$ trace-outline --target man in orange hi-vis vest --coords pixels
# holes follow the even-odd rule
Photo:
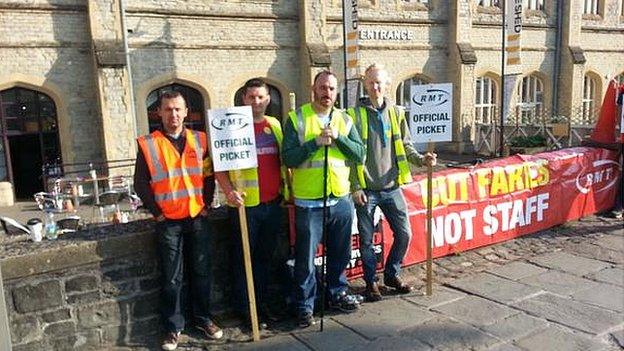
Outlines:
[[[184,97],[178,92],[167,92],[160,97],[158,113],[162,121],[162,129],[138,138],[139,151],[137,155],[134,183],[135,189],[145,206],[155,217],[163,283],[161,306],[161,312],[167,333],[161,344],[163,350],[175,350],[185,322],[183,314],[182,297],[182,290],[184,271],[191,275],[191,298],[192,308],[197,328],[210,339],[221,339],[224,332],[211,320],[209,309],[210,285],[210,231],[207,221],[208,208],[214,193],[214,179],[209,153],[206,133],[185,128],[184,123],[188,110]],[[184,264],[184,253],[190,255],[188,269]]]

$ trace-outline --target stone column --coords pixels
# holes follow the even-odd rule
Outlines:
[[[300,49],[300,88],[297,97],[297,106],[307,102],[311,100],[311,86],[313,76],[321,69],[330,67],[331,61],[329,50],[326,44],[326,6],[329,6],[329,0],[300,0],[299,13]]]
[[[451,145],[452,151],[460,153],[473,151],[475,137],[474,118],[474,68],[477,61],[475,52],[471,44],[471,35],[472,19],[470,7],[472,0],[458,0],[449,2],[448,25],[448,49],[449,53],[447,81],[455,83],[453,87],[453,141]]]
[[[572,117],[574,115],[579,113],[578,106],[574,106],[574,102],[578,102],[582,101],[583,87],[584,65],[586,61],[583,49],[577,44],[580,42],[582,19],[582,10],[581,6],[572,5],[570,2],[564,2],[563,9],[563,14],[561,62],[561,69],[559,77],[559,92],[558,101],[560,114]]]
[[[88,0],[89,23],[91,35],[95,69],[95,79],[102,122],[102,131],[104,148],[103,153],[106,161],[111,161],[132,158],[136,157],[136,128],[129,70],[124,40],[121,6],[120,5],[121,0]],[[120,173],[113,169],[110,173]]]

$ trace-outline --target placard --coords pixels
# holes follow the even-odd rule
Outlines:
[[[257,167],[257,160],[252,111],[250,106],[241,106],[222,109],[208,110],[208,115],[210,142],[210,146],[214,170],[219,171],[253,168]]]
[[[412,85],[410,90],[411,104],[410,103],[409,125],[413,143],[441,142],[452,141],[452,105],[453,101],[452,92],[452,83],[441,83],[443,84]]]

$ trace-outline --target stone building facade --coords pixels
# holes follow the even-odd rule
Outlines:
[[[183,89],[194,94],[196,119],[201,121],[207,108],[233,106],[239,87],[250,77],[264,77],[270,83],[275,97],[274,113],[285,115],[292,103],[291,93],[295,93],[297,105],[309,99],[311,78],[320,68],[329,67],[341,76],[343,68],[341,0],[169,0],[0,0],[0,87],[2,130],[0,177],[15,183],[16,193],[21,196],[41,187],[38,167],[57,158],[65,164],[134,158],[136,152],[135,137],[149,132],[149,108],[160,90]],[[412,82],[452,82],[454,86],[454,141],[445,146],[459,152],[473,151],[479,123],[491,123],[496,120],[501,69],[500,31],[501,13],[496,0],[358,0],[359,14],[361,70],[374,61],[385,65],[393,78],[391,97],[404,105],[405,88]],[[518,79],[511,102],[514,111],[530,120],[538,114],[572,116],[590,123],[603,97],[609,78],[624,74],[624,0],[526,0],[522,47],[522,76]]]

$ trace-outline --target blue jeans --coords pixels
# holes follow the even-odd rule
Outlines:
[[[197,216],[198,217],[179,220],[166,220],[156,224],[163,283],[163,287],[161,295],[161,312],[166,330],[172,332],[183,330],[185,325],[182,302],[182,289],[184,281],[185,263],[189,264],[191,298],[193,315],[197,323],[204,324],[210,321],[209,303],[211,283],[210,274],[210,240],[211,234],[205,217]],[[183,258],[185,254],[190,255],[187,259]]]
[[[376,281],[375,273],[376,271],[376,257],[373,246],[373,233],[374,229],[373,216],[376,207],[379,206],[387,220],[393,232],[394,240],[385,265],[384,276],[389,278],[398,276],[401,268],[401,263],[407,251],[411,237],[411,230],[408,218],[406,203],[400,188],[396,188],[388,191],[380,191],[364,190],[368,201],[364,206],[356,205],[356,210],[358,221],[358,230],[360,238],[360,251],[362,259],[364,271],[364,279],[368,284]]]
[[[273,254],[278,246],[278,240],[282,232],[284,211],[280,206],[278,201],[273,202],[264,203],[251,207],[246,207],[246,213],[249,243],[251,255],[256,302],[259,307],[267,303],[267,296],[270,279],[271,263]],[[232,264],[234,275],[233,307],[237,312],[248,313],[248,298],[240,229],[240,222],[237,208],[228,208],[232,229],[234,248]]]
[[[314,260],[318,246],[322,239],[323,208],[312,208],[296,207],[296,230],[294,280],[295,280],[294,295],[297,313],[313,313],[317,289],[316,275]],[[327,292],[331,299],[335,299],[348,288],[345,270],[351,258],[351,236],[352,214],[353,206],[349,195],[339,199],[337,204],[327,208],[327,225],[326,270]]]

